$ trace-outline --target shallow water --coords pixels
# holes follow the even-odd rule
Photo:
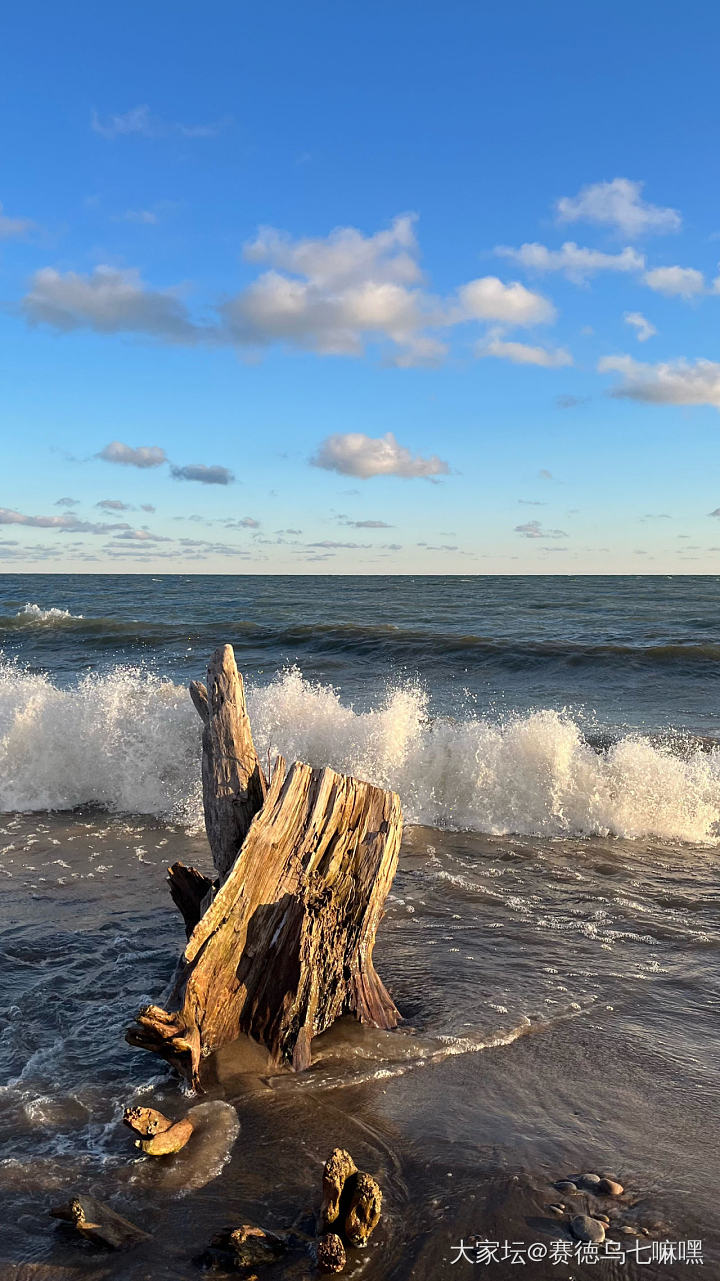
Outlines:
[[[318,1040],[315,1066],[305,1075],[269,1071],[261,1051],[243,1044],[223,1050],[210,1065],[207,1083],[208,1122],[184,1152],[166,1162],[140,1157],[120,1119],[123,1106],[142,1100],[178,1116],[195,1103],[157,1060],[124,1044],[123,1032],[142,1003],[162,997],[183,941],[181,922],[166,900],[163,870],[171,860],[206,862],[202,839],[165,825],[86,812],[74,815],[9,817],[2,825],[0,876],[5,921],[0,979],[9,1081],[0,1094],[1,1182],[10,1213],[3,1246],[4,1260],[50,1262],[78,1276],[100,1275],[108,1260],[46,1219],[47,1207],[89,1188],[155,1235],[153,1244],[112,1260],[112,1276],[190,1278],[198,1274],[192,1261],[218,1229],[247,1220],[284,1229],[318,1207],[321,1164],[332,1145],[346,1146],[383,1183],[386,1213],[377,1239],[356,1264],[367,1278],[451,1276],[452,1245],[473,1235],[546,1243],[564,1236],[547,1207],[558,1199],[551,1182],[584,1169],[618,1172],[634,1205],[610,1210],[616,1222],[642,1223],[664,1239],[704,1239],[706,1251],[718,1249],[716,1190],[719,1181],[717,1015],[720,992],[715,852],[633,842],[490,838],[409,828],[376,950],[376,963],[406,1019],[397,1032],[380,1034],[346,1021]],[[665,1264],[637,1275],[675,1276]]]
[[[720,815],[717,580],[467,580],[69,579],[34,576],[0,583],[0,885],[2,917],[0,983],[0,1185],[6,1210],[0,1278],[191,1278],[200,1275],[194,1261],[216,1231],[248,1221],[272,1228],[308,1227],[318,1206],[322,1163],[333,1145],[345,1146],[384,1186],[384,1216],[370,1247],[351,1260],[350,1275],[394,1281],[462,1276],[470,1265],[452,1262],[461,1238],[550,1243],[570,1239],[548,1207],[559,1199],[552,1181],[588,1170],[618,1173],[627,1195],[608,1207],[617,1240],[622,1223],[646,1226],[654,1239],[704,1241],[705,1276],[719,1276],[720,1142],[718,842]],[[205,1097],[194,1100],[159,1060],[126,1045],[123,1033],[141,1004],[164,1000],[185,935],[164,885],[165,868],[177,859],[208,868],[199,804],[199,724],[184,688],[216,644],[229,638],[248,677],[250,713],[260,750],[334,765],[399,790],[407,821],[399,868],[378,937],[375,963],[405,1018],[397,1032],[380,1034],[345,1020],[316,1042],[315,1065],[303,1076],[269,1070],[263,1053],[243,1041],[208,1062]],[[72,1237],[46,1215],[49,1207],[90,1189],[154,1235],[148,1245],[112,1258]],[[159,1162],[140,1156],[119,1118],[132,1102],[152,1104],[175,1116],[201,1107],[194,1140],[178,1156]],[[526,1275],[611,1278],[688,1276],[686,1264],[637,1263],[632,1255],[622,1264],[527,1264]],[[312,1262],[302,1253],[273,1276],[312,1277]],[[500,1281],[519,1272],[508,1259],[486,1269]],[[600,1206],[581,1194],[573,1208]]]

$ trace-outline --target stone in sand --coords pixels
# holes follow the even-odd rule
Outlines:
[[[155,1109],[136,1106],[126,1108],[123,1115],[124,1123],[143,1138],[149,1138],[170,1129],[174,1122]]]
[[[600,1176],[593,1173],[583,1173],[579,1181],[581,1187],[594,1192],[598,1190],[598,1187],[601,1181]]]
[[[350,1154],[345,1149],[335,1148],[331,1153],[324,1166],[322,1183],[323,1197],[321,1212],[321,1220],[326,1226],[335,1223],[340,1215],[340,1203],[347,1180],[357,1172],[357,1168]]]
[[[184,1118],[163,1131],[147,1139],[136,1140],[136,1145],[145,1153],[152,1156],[166,1156],[180,1151],[189,1140],[193,1132],[193,1123],[188,1118]]]
[[[599,1194],[609,1196],[618,1197],[623,1194],[624,1189],[622,1184],[609,1178],[602,1178],[599,1182],[596,1189]]]
[[[368,1173],[358,1172],[347,1181],[346,1189],[349,1193],[349,1208],[344,1223],[344,1237],[350,1244],[357,1247],[365,1246],[370,1236],[378,1224],[381,1215],[382,1193],[377,1181]]]
[[[558,1203],[556,1204],[552,1204],[548,1206],[549,1210],[559,1215],[563,1214],[566,1206],[562,1203]]]
[[[567,1180],[560,1180],[554,1184],[556,1189],[568,1195],[577,1193],[578,1189],[576,1184],[574,1182]]]
[[[259,1264],[266,1264],[274,1262],[286,1252],[287,1242],[282,1236],[251,1225],[243,1225],[236,1229],[216,1235],[200,1261],[203,1266],[220,1267],[227,1270],[242,1269]]]
[[[588,1215],[577,1215],[572,1218],[570,1225],[573,1235],[582,1242],[601,1243],[605,1240],[605,1226],[596,1219]]]
[[[319,1240],[317,1246],[317,1262],[319,1271],[326,1273],[339,1273],[344,1270],[347,1260],[345,1249],[341,1238],[335,1233],[328,1233]]]

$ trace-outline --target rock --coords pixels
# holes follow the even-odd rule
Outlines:
[[[581,1241],[601,1244],[605,1238],[605,1225],[589,1215],[577,1215],[572,1218],[570,1226],[574,1236]]]
[[[576,1184],[574,1182],[567,1180],[561,1180],[554,1184],[555,1188],[565,1194],[570,1195],[577,1193],[578,1189]]]
[[[624,1189],[622,1184],[609,1178],[601,1178],[596,1189],[598,1194],[616,1197],[622,1195]]]
[[[330,1225],[338,1219],[340,1212],[340,1204],[346,1181],[357,1172],[357,1168],[350,1154],[344,1149],[336,1148],[331,1153],[324,1166],[322,1183],[323,1197],[321,1212],[322,1222],[326,1225]]]
[[[630,1225],[623,1225],[617,1230],[626,1235],[630,1235],[635,1236],[639,1235],[635,1228]]]
[[[220,1267],[226,1270],[241,1270],[259,1264],[275,1263],[287,1250],[287,1241],[282,1236],[251,1225],[243,1225],[231,1231],[220,1233],[213,1238],[210,1246],[199,1261],[205,1267]]]
[[[548,1209],[554,1213],[561,1215],[565,1212],[565,1206],[561,1202],[556,1204],[552,1204],[548,1206]]]
[[[591,1173],[583,1173],[580,1178],[580,1186],[585,1189],[595,1192],[598,1188],[601,1180],[599,1175]]]
[[[382,1192],[376,1180],[368,1173],[358,1172],[347,1179],[346,1192],[349,1196],[349,1209],[345,1218],[344,1229],[344,1237],[351,1246],[364,1247],[380,1219],[382,1200]]]
[[[174,1122],[155,1109],[136,1106],[126,1108],[123,1115],[124,1123],[143,1138],[150,1138],[171,1128]]]
[[[145,1153],[152,1156],[165,1156],[177,1152],[183,1148],[190,1138],[193,1132],[193,1123],[186,1117],[150,1138],[137,1140],[136,1145]]]
[[[318,1269],[324,1273],[339,1273],[344,1270],[347,1260],[345,1249],[341,1238],[335,1233],[329,1233],[319,1239],[317,1246],[317,1259]]]
[[[608,1216],[602,1213],[598,1213],[593,1216],[599,1221],[605,1224],[607,1228],[610,1224],[610,1220]]]
[[[110,1249],[120,1249],[130,1247],[150,1239],[149,1234],[118,1214],[110,1207],[91,1195],[74,1196],[67,1204],[51,1209],[50,1215],[72,1225],[82,1236],[96,1244],[102,1245]]]

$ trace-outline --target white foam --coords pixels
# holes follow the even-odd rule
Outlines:
[[[429,718],[427,694],[414,686],[386,691],[371,712],[356,712],[331,687],[306,681],[296,669],[280,674],[269,686],[248,690],[249,709],[259,753],[329,765],[399,791],[407,821],[441,828],[552,837],[599,834],[715,843],[720,833],[720,751],[695,751],[681,757],[637,735],[627,735],[601,755],[589,747],[573,718],[549,709],[496,722],[470,713],[465,719]],[[200,723],[184,688],[136,669],[117,668],[105,676],[88,676],[69,689],[58,689],[48,677],[28,673],[13,664],[0,664],[0,810],[68,809],[83,804],[101,804],[117,812],[144,813],[200,824]]]
[[[35,603],[27,603],[16,613],[15,618],[26,618],[30,621],[48,623],[55,623],[69,620],[82,619],[84,615],[72,615],[69,610],[53,607],[45,610]]]

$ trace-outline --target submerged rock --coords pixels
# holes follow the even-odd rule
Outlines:
[[[335,1233],[329,1233],[319,1239],[317,1246],[317,1259],[318,1269],[324,1273],[339,1273],[344,1270],[347,1260],[345,1249],[340,1236]]]
[[[137,1140],[136,1145],[145,1153],[152,1156],[165,1156],[180,1151],[187,1143],[193,1132],[193,1122],[188,1118],[184,1118],[161,1132],[149,1138]]]
[[[149,1234],[121,1216],[101,1201],[90,1195],[74,1196],[67,1204],[50,1209],[50,1215],[72,1226],[83,1236],[94,1243],[114,1250],[131,1247],[149,1239]]]
[[[350,1202],[344,1225],[344,1236],[350,1245],[364,1247],[380,1219],[382,1200],[382,1192],[376,1180],[368,1173],[358,1172],[347,1181],[346,1188],[349,1192]]]
[[[573,1234],[579,1241],[595,1243],[602,1243],[605,1238],[605,1225],[589,1215],[577,1215],[572,1218],[570,1225]]]

